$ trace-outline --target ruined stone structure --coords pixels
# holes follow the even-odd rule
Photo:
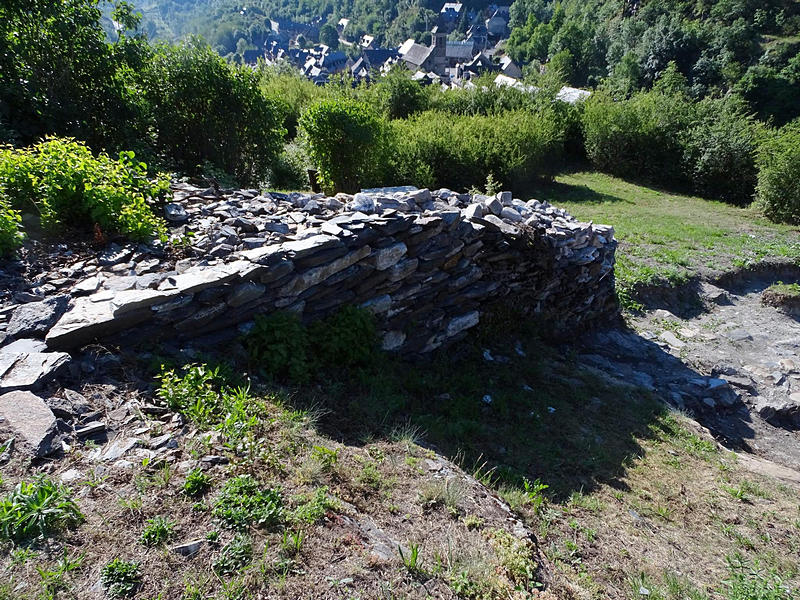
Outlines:
[[[35,388],[70,359],[67,353],[93,341],[123,345],[162,340],[217,344],[239,337],[256,315],[281,310],[294,311],[311,321],[349,304],[365,307],[375,314],[385,350],[407,354],[425,353],[464,337],[494,302],[512,302],[530,312],[545,315],[555,330],[568,331],[616,314],[613,273],[615,246],[612,227],[579,222],[561,210],[535,200],[523,202],[504,192],[492,197],[413,189],[385,190],[331,198],[311,194],[271,195],[245,190],[220,193],[180,184],[174,189],[174,201],[166,207],[166,215],[180,235],[192,232],[190,257],[174,262],[159,245],[116,246],[40,279],[40,287],[16,292],[0,311],[8,320],[0,331],[0,391]]]

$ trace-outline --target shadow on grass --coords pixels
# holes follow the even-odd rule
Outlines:
[[[326,435],[354,445],[392,437],[392,431],[420,430],[424,444],[460,463],[469,472],[491,473],[492,483],[516,485],[538,478],[551,487],[548,491],[552,498],[563,501],[574,492],[590,492],[601,482],[625,490],[623,479],[632,459],[645,453],[640,440],[675,435],[664,400],[670,397],[664,380],[687,381],[698,378],[698,374],[651,342],[629,332],[592,341],[589,347],[550,346],[539,338],[530,323],[515,323],[510,328],[488,318],[478,333],[457,345],[414,364],[384,356],[378,359],[379,364],[341,376],[332,375],[314,397],[330,410],[319,426]],[[657,377],[604,356],[608,349],[650,362],[654,371],[670,377]],[[744,438],[752,433],[744,419],[733,434]]]
[[[611,202],[620,202],[630,204],[636,204],[631,200],[625,199],[615,195],[599,192],[584,185],[576,185],[553,181],[536,186],[532,191],[536,198],[541,201],[547,201],[557,205],[564,202],[570,202],[590,204],[597,204]]]

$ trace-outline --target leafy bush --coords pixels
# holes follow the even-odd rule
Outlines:
[[[286,145],[281,153],[271,167],[268,182],[270,187],[274,189],[301,190],[309,188],[308,168],[312,163],[300,144],[293,142]]]
[[[757,189],[757,199],[765,215],[773,221],[800,225],[800,120],[795,120],[767,139],[761,148],[758,160],[759,171]]]
[[[679,137],[688,124],[688,109],[686,101],[682,97],[652,92],[637,94],[627,101],[617,101],[601,93],[594,94],[586,103],[583,121],[586,151],[588,157],[596,168],[620,176],[670,184],[685,181],[681,163],[682,150]]]
[[[19,246],[25,237],[21,229],[21,215],[19,211],[12,209],[8,202],[0,196],[0,257],[7,255]]]
[[[357,191],[363,184],[373,182],[378,177],[384,123],[370,107],[359,101],[340,98],[318,102],[307,109],[300,118],[300,127],[308,147],[310,156],[319,170],[320,182],[328,192],[343,191]]]
[[[0,198],[5,198],[14,208],[39,213],[42,224],[49,229],[70,226],[87,229],[96,224],[105,232],[120,233],[138,241],[166,233],[163,220],[155,216],[148,203],[150,199],[163,197],[168,190],[168,180],[162,175],[154,182],[148,179],[146,165],[135,160],[133,152],[121,152],[117,161],[102,153],[95,157],[86,145],[71,139],[49,138],[35,146],[21,150],[0,148]]]
[[[126,561],[119,558],[115,558],[104,567],[101,572],[101,582],[108,595],[114,598],[132,597],[135,593],[141,582],[141,574],[138,563],[133,561]]]
[[[762,128],[754,118],[746,113],[739,102],[731,98],[720,100],[705,100],[697,104],[694,125],[689,128],[682,137],[684,170],[691,181],[693,190],[704,197],[715,198],[734,204],[747,204],[752,201],[757,179],[756,157],[761,139]]]
[[[376,355],[375,351],[377,347],[377,332],[374,317],[369,311],[349,305],[343,307],[329,317],[312,323],[309,328],[309,339],[314,341],[312,347],[318,363],[324,365],[348,367],[362,366],[370,363]]]
[[[392,121],[394,149],[395,179],[420,186],[462,189],[481,186],[490,174],[513,190],[523,190],[538,180],[551,177],[560,165],[563,152],[564,133],[551,110],[535,115],[527,111],[515,111],[493,116],[456,116],[435,112],[427,112],[405,121]]]
[[[96,0],[74,0],[54,2],[50,0],[26,0],[0,2],[0,72],[2,76],[0,87],[0,119],[14,128],[14,136],[23,143],[30,143],[48,134],[75,136],[89,141],[98,147],[130,147],[125,142],[136,138],[131,133],[139,124],[136,114],[136,97],[124,80],[129,67],[146,48],[142,40],[122,36],[119,42],[109,45],[100,22],[101,11]]]
[[[259,87],[259,77],[250,67],[229,65],[206,44],[194,39],[177,46],[161,45],[141,75],[141,83],[156,132],[156,148],[160,156],[187,172],[195,172],[205,159],[234,175],[242,185],[259,183],[279,154],[286,131],[283,126],[284,111],[280,103],[263,95]]]
[[[283,510],[281,492],[276,488],[262,488],[258,481],[250,475],[242,475],[227,481],[214,503],[212,511],[213,515],[231,529],[246,530],[252,525],[259,527],[273,527],[281,523],[283,519]]]
[[[639,93],[627,100],[615,100],[601,93],[597,94],[586,103],[583,121],[586,152],[595,167],[619,176],[648,181],[674,189],[690,189],[706,197],[720,199],[730,203],[747,204],[752,198],[756,181],[756,154],[762,137],[762,127],[745,109],[743,104],[735,98],[709,99],[695,103],[682,92],[679,79],[671,84],[665,78],[653,91]]]
[[[152,547],[161,545],[165,543],[172,537],[175,524],[174,522],[162,516],[158,516],[147,520],[141,535],[141,541],[145,546]]]
[[[296,313],[279,311],[266,316],[257,316],[252,330],[243,340],[251,361],[254,366],[273,376],[301,383],[307,380],[310,374],[310,367],[308,357],[308,349],[309,343],[306,330]]]
[[[51,480],[46,475],[41,475],[32,482],[21,482],[5,497],[0,500],[0,539],[11,541],[19,541],[36,537],[43,537],[51,533],[78,525],[83,520],[83,516],[73,499],[69,489]]]
[[[264,66],[259,69],[260,87],[264,95],[283,105],[284,126],[287,130],[289,139],[296,137],[300,117],[305,108],[322,97],[328,96],[332,86],[319,87],[305,77],[291,65],[278,65]]]
[[[405,69],[395,67],[390,73],[379,79],[377,83],[369,88],[374,96],[374,102],[388,119],[404,119],[415,113],[424,111],[428,104],[428,95],[426,90],[417,82],[410,79],[410,73]]]

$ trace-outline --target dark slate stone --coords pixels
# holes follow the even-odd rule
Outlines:
[[[46,333],[66,311],[69,301],[69,296],[62,295],[49,298],[43,301],[21,305],[13,313],[5,333],[18,338],[25,336],[43,337]]]

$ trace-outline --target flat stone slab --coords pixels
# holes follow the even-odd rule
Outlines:
[[[29,446],[33,455],[37,457],[46,456],[51,450],[51,444],[56,432],[56,418],[45,402],[41,398],[30,392],[24,391],[15,391],[0,395],[0,417],[24,440],[25,445]]]
[[[27,337],[43,337],[48,330],[61,316],[67,309],[69,297],[61,295],[49,298],[40,302],[34,302],[18,306],[12,315],[7,328],[6,333],[16,338]]]
[[[71,359],[70,355],[62,352],[26,352],[13,354],[0,352],[0,393],[9,392],[16,390],[37,389],[53,379],[61,368],[67,365]]]

